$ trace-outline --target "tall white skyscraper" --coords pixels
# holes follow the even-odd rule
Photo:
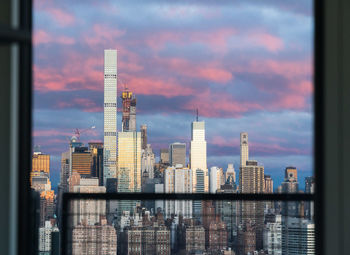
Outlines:
[[[191,127],[191,135],[190,158],[190,165],[192,170],[193,178],[193,192],[197,191],[196,190],[196,169],[200,169],[204,171],[204,191],[207,192],[209,191],[209,178],[207,166],[207,144],[205,138],[205,121],[193,121]]]
[[[248,134],[247,132],[243,132],[241,133],[240,134],[240,167],[242,167],[246,166],[246,161],[249,160],[249,153],[248,138]]]
[[[104,172],[103,177],[104,185],[106,185],[107,178],[117,178],[117,50],[108,49],[110,50],[104,50],[104,148],[103,146],[104,152],[103,151],[104,161]]]

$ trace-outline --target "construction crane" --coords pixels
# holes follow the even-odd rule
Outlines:
[[[97,127],[93,126],[89,127],[91,128],[84,129],[80,129],[76,128],[74,131],[74,132],[76,136],[78,141],[80,141],[80,135],[83,133],[92,129],[94,129]]]

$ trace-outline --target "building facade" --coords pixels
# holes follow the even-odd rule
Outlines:
[[[174,143],[169,146],[169,152],[170,166],[176,167],[176,165],[181,165],[182,167],[186,167],[186,144],[184,143],[180,143],[176,142],[178,143]]]
[[[165,170],[164,177],[164,193],[192,193],[192,170],[187,168],[181,168],[169,167]],[[165,201],[165,214],[166,218],[170,218],[172,214],[177,215],[181,215],[185,218],[192,218],[192,201],[188,200],[177,200],[175,201]]]
[[[117,51],[109,49],[110,50],[104,50],[104,148],[103,152],[104,162],[103,161],[104,175],[103,181],[105,185],[107,178],[115,178],[117,175]]]
[[[291,217],[286,217],[283,222],[282,235],[282,254],[295,255],[306,255],[315,254],[315,225],[311,221],[303,219]]]
[[[240,167],[244,167],[246,165],[246,161],[249,160],[249,149],[248,138],[248,134],[247,132],[243,132],[241,133],[240,134]]]
[[[92,225],[80,224],[74,227],[72,233],[72,254],[88,254],[113,255],[117,254],[117,235],[114,227],[107,224],[107,220],[103,218],[98,224]]]
[[[205,192],[209,192],[209,176],[207,166],[207,143],[205,139],[205,121],[194,121],[191,125],[191,132],[190,155],[190,167],[193,173],[193,185],[194,189],[193,192],[195,192],[196,182],[197,182],[195,170],[199,169],[203,170],[205,175]]]
[[[153,179],[154,177],[154,176],[155,156],[153,152],[152,148],[150,144],[147,144],[146,148],[142,150],[141,167],[141,171],[142,173],[147,172],[148,174],[148,178]],[[141,131],[141,135],[142,137],[142,133]],[[142,140],[141,138],[141,142],[142,144]]]

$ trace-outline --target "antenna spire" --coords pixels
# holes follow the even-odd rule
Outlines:
[[[198,107],[196,110],[196,120],[198,123],[198,114],[199,116],[198,111]]]

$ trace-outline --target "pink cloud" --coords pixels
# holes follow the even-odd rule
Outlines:
[[[83,36],[83,40],[91,47],[95,47],[97,45],[103,45],[111,47],[111,45],[115,45],[115,40],[118,38],[123,36],[126,32],[125,30],[120,30],[115,27],[108,26],[99,24],[94,24],[91,31]]]
[[[284,45],[284,44],[281,38],[271,35],[267,33],[254,33],[250,35],[249,38],[252,42],[265,48],[269,51],[274,52],[276,52],[283,49]]]
[[[72,132],[63,131],[54,129],[50,129],[52,130],[34,130],[32,136],[36,137],[41,136],[45,137],[60,136],[71,136],[72,134]]]
[[[54,36],[50,34],[43,30],[36,30],[34,34],[33,41],[34,45],[44,44],[51,43],[55,43],[65,45],[71,45],[75,43],[75,41],[73,38],[65,36]]]
[[[151,95],[161,95],[166,97],[183,96],[191,94],[195,92],[192,88],[184,86],[177,82],[171,78],[164,80],[148,76],[140,77],[135,77],[131,76],[127,78],[128,82],[127,84],[128,88],[135,92],[136,94]]]
[[[213,51],[222,51],[227,49],[228,39],[236,34],[236,30],[232,28],[222,28],[212,31],[194,31],[172,32],[157,32],[150,35],[144,38],[144,41],[147,46],[156,51],[163,49],[167,43],[171,43],[179,45],[185,45],[194,43],[198,43],[209,46]]]
[[[265,74],[263,73],[270,74],[276,74],[285,77],[289,79],[293,79],[299,76],[311,76],[312,65],[311,61],[307,60],[297,61],[279,60],[265,59],[263,60],[254,60],[250,62],[249,67],[249,72],[258,73]],[[238,67],[242,71],[247,71],[242,67]]]
[[[279,144],[273,143],[262,143],[250,142],[250,147],[254,153],[272,154],[273,155],[279,154],[298,155],[310,155],[310,151],[307,149],[292,148],[290,145],[285,147]]]
[[[184,76],[202,79],[215,82],[222,83],[224,84],[233,79],[233,76],[231,72],[222,67],[218,63],[212,62],[203,62],[199,64],[197,63],[191,62],[185,59],[181,58],[169,58],[163,59],[157,58],[156,61],[160,66],[165,66],[172,72],[174,72]]]
[[[238,102],[233,99],[230,95],[222,93],[217,93],[214,91],[206,90],[203,92],[194,94],[193,98],[184,106],[185,109],[190,110],[197,108],[199,108],[202,115],[206,117],[215,117],[219,116],[232,117],[236,117],[241,116],[242,113],[254,110],[262,110],[263,106],[257,103],[253,102]]]
[[[72,14],[71,14],[65,10],[64,10],[57,8],[52,7],[48,7],[44,9],[56,23],[57,24],[61,26],[67,26],[72,25],[74,24],[76,20],[74,15]]]

